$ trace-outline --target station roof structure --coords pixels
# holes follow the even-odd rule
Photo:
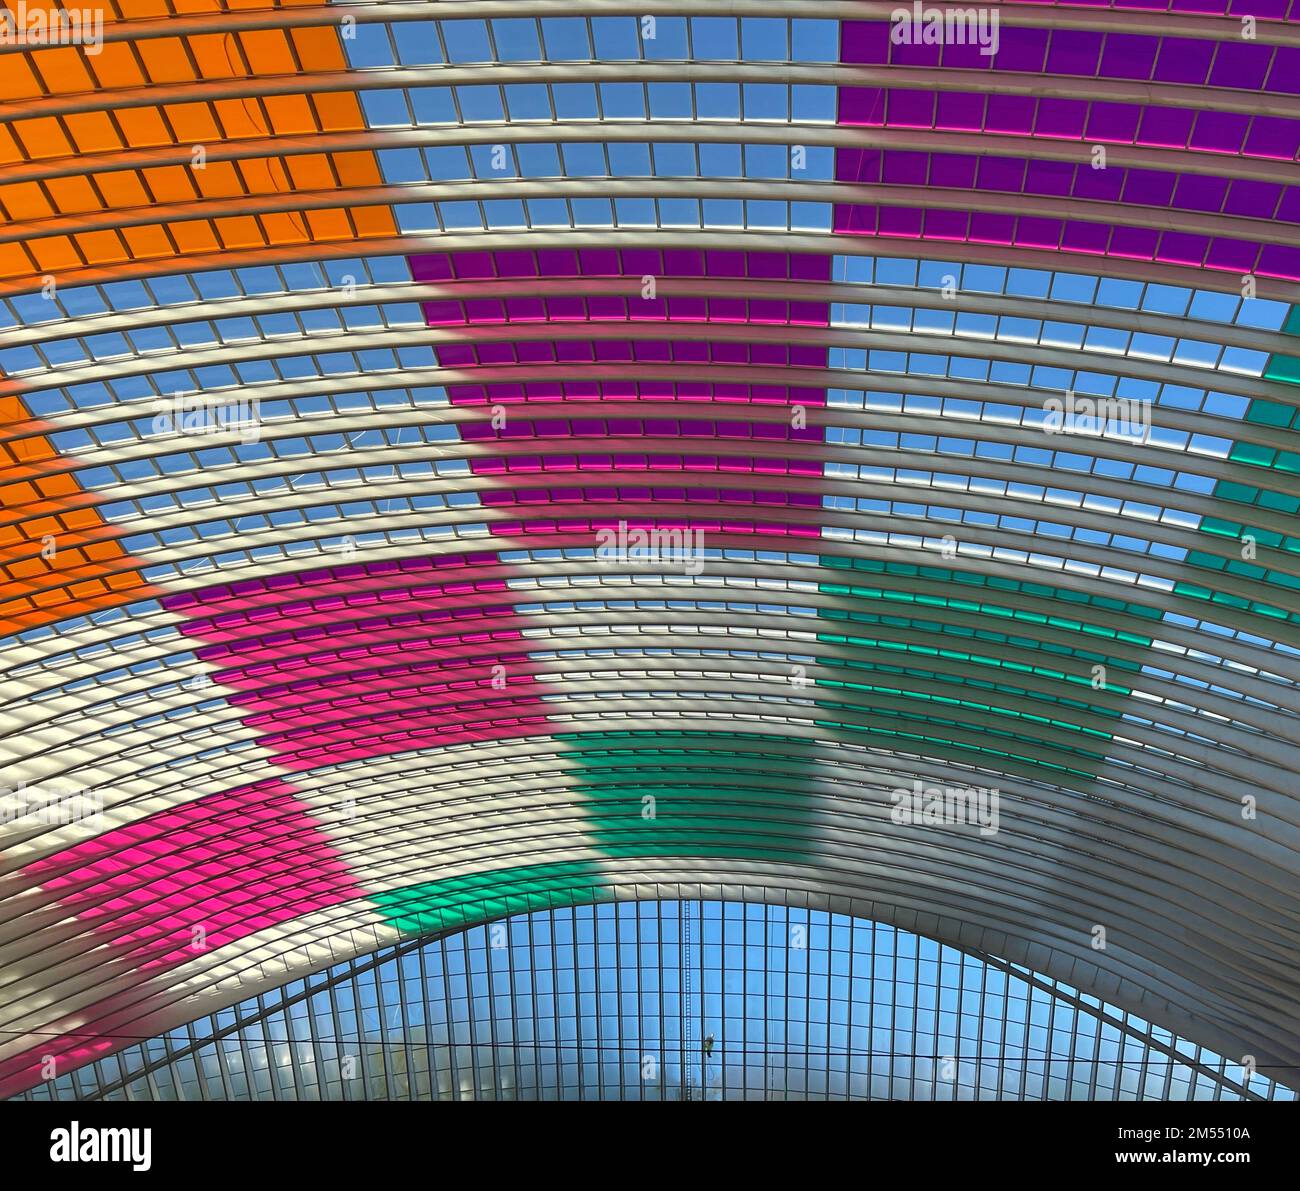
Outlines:
[[[1300,1059],[1300,804],[1295,764],[1300,663],[1300,170],[1300,27],[1287,0],[1170,0],[917,6],[838,0],[476,0],[357,3],[107,0],[101,34],[70,45],[0,37],[0,459],[4,592],[0,602],[0,1094],[12,1096],[264,995],[503,918],[640,899],[801,907],[999,963],[1295,1087]]]

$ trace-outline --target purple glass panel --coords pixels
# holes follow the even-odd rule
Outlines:
[[[1036,124],[1034,130],[1036,135],[1055,138],[1078,139],[1082,134],[1087,114],[1087,104],[1080,100],[1045,98],[1038,101]]]
[[[1150,78],[1159,42],[1147,36],[1118,33],[1110,33],[1106,39],[1101,58],[1100,73],[1108,77],[1144,81]]]
[[[1138,143],[1157,146],[1181,148],[1186,147],[1197,114],[1190,109],[1154,107],[1144,109],[1136,139]],[[1300,127],[1297,127],[1297,137],[1300,138]]]
[[[879,126],[884,122],[885,104],[885,91],[880,88],[858,88],[847,87],[839,89],[838,100],[838,124],[845,125]]]
[[[896,90],[888,93],[888,123],[893,126],[930,129],[933,125],[934,111],[934,102],[933,93],[922,91]]]
[[[1289,94],[1300,94],[1300,48],[1292,47],[1279,47],[1275,50],[1274,61],[1264,88],[1268,91]]]
[[[999,48],[996,57],[996,68],[1001,71],[1011,71],[1037,74],[1041,72],[1046,56],[1049,34],[1047,30],[1024,27],[1005,27],[999,29]]]
[[[1226,196],[1228,183],[1226,179],[1221,178],[1187,174],[1180,177],[1175,190],[1173,205],[1182,209],[1218,213],[1221,209]]]
[[[1136,136],[1143,109],[1134,105],[1098,101],[1093,104],[1087,124],[1087,136],[1089,140],[1131,144]]]
[[[1103,40],[1102,33],[1070,30],[1063,38],[1058,32],[1051,39],[1047,57],[1046,73],[1095,77]]]
[[[1231,185],[1224,210],[1229,214],[1269,220],[1273,217],[1283,190],[1279,184],[1248,180],[1236,179]]]
[[[841,25],[841,61],[846,64],[859,64],[882,65],[889,61],[889,23],[880,21],[843,21]]]
[[[1250,119],[1243,114],[1220,112],[1200,112],[1190,139],[1191,148],[1203,150],[1236,153],[1240,148]]]
[[[1034,126],[1036,116],[1037,102],[1030,96],[1021,96],[990,95],[987,99],[987,110],[986,127],[988,131],[1027,135]]]
[[[1218,44],[1218,50],[1209,78],[1210,85],[1251,90],[1258,90],[1263,87],[1272,56],[1272,47],[1244,41],[1223,41]]]
[[[1154,77],[1156,82],[1192,85],[1203,85],[1213,59],[1216,42],[1209,40],[1189,38],[1167,37],[1164,41],[1158,56]]]

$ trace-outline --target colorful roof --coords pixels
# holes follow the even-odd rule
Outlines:
[[[930,41],[928,22],[964,8],[825,0],[666,0],[652,18],[620,0],[467,0],[349,4],[112,0],[98,44],[0,44],[0,395],[4,457],[0,911],[0,1093],[11,1095],[320,970],[504,915],[622,899],[776,900],[867,920],[1024,969],[1293,1087],[1300,1064],[1295,750],[1300,666],[1300,313],[1300,28],[1286,0],[999,4]]]

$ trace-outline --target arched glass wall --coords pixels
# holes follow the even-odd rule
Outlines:
[[[1190,1100],[1243,1098],[1242,1067],[1090,996],[994,958],[969,954],[884,924],[808,909],[717,901],[623,901],[530,913],[379,951],[142,1042],[24,1094],[29,1099],[467,1100],[472,1099]],[[1248,1098],[1295,1099],[1294,1094],[1257,1072],[1244,1085]]]

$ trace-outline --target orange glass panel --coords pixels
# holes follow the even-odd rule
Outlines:
[[[351,239],[354,233],[346,214],[342,209],[333,208],[316,211],[310,211],[306,213],[309,225],[315,238],[330,240]]]
[[[63,118],[75,142],[78,152],[91,153],[122,149],[122,142],[107,114],[102,112],[71,114]]]
[[[35,258],[39,269],[50,272],[78,268],[82,263],[81,258],[67,235],[59,235],[32,241],[29,246],[29,250]]]
[[[48,158],[72,155],[73,148],[55,119],[47,117],[22,121],[14,127],[28,156],[32,158]]]
[[[66,213],[75,213],[102,210],[104,205],[85,176],[47,179],[46,187],[57,210]]]
[[[101,52],[88,60],[88,67],[96,78],[101,88],[123,88],[140,86],[146,81],[127,43],[106,41],[101,48]]]
[[[154,594],[139,573],[139,562],[126,556],[116,538],[116,530],[106,525],[94,507],[94,497],[81,491],[46,437],[47,426],[32,419],[18,397],[0,397],[0,506],[13,521],[0,536],[0,634],[6,635]],[[51,535],[55,553],[50,560],[41,556],[45,535]]]
[[[249,216],[219,218],[213,221],[224,248],[234,248],[260,246],[264,244],[265,240],[255,220]]]
[[[155,108],[128,108],[119,110],[116,114],[119,124],[122,128],[130,148],[138,148],[171,144],[173,140],[162,121],[159,111]]]
[[[21,182],[0,187],[0,200],[11,221],[31,220],[49,217],[53,212],[51,205],[38,185],[34,182]]]
[[[397,235],[397,227],[391,208],[384,206],[370,206],[358,208],[351,208],[350,213],[360,236],[371,238],[393,236]]]
[[[197,220],[196,221],[176,222],[165,225],[182,254],[188,255],[200,253],[217,251],[221,246],[208,220]]]
[[[293,28],[289,34],[295,50],[305,69],[320,71],[347,70],[346,56],[341,44],[337,28],[328,26]]]
[[[97,265],[116,263],[130,259],[124,243],[115,229],[101,231],[80,233],[74,236],[75,244],[90,264]]]
[[[329,131],[358,131],[365,130],[366,126],[356,95],[341,93],[322,93],[311,96],[323,129]]]
[[[150,38],[104,44],[100,53],[88,58],[80,47],[52,47],[7,55],[0,76],[0,99],[100,88],[105,111],[70,113],[62,122],[38,116],[0,128],[0,162],[97,154],[91,170],[110,154],[155,147],[192,145],[281,136],[309,137],[317,131],[364,131],[365,122],[356,96],[350,92],[267,96],[113,107],[112,90],[142,87],[147,81],[168,86],[259,75],[290,76],[348,69],[337,23],[294,30],[261,29]],[[271,244],[284,246],[396,234],[391,210],[383,207],[347,208],[242,215],[237,202],[243,194],[274,195],[382,185],[381,173],[370,151],[285,158],[277,155],[232,161],[209,161],[198,171],[183,163],[78,173],[45,181],[0,184],[0,200],[13,220],[33,222],[63,214],[137,210],[157,204],[233,201],[233,209],[217,217],[43,236],[0,246],[0,277],[17,278],[40,272],[115,265],[131,256],[144,259],[226,251],[253,253]],[[217,13],[233,7],[271,11],[271,0],[176,0],[114,0],[109,11],[127,21],[190,13]],[[291,0],[295,7],[316,7],[322,0]]]
[[[263,101],[270,118],[272,128],[279,134],[290,134],[313,133],[317,131],[317,125],[313,111],[305,96],[268,96]]]
[[[309,238],[304,233],[301,216],[297,214],[281,213],[270,213],[257,217],[269,243],[280,245],[300,243]]]
[[[39,96],[44,93],[42,86],[30,67],[25,55],[14,53],[8,53],[3,56],[4,69],[0,71],[0,98],[18,98]]]
[[[146,258],[175,256],[175,249],[162,227],[154,224],[145,226],[122,228],[121,233],[134,257]]]
[[[185,51],[182,38],[161,38],[157,39],[143,38],[134,43],[148,73],[151,82],[158,84],[193,81],[197,76]]]
[[[230,33],[205,33],[189,37],[188,42],[193,57],[198,65],[201,77],[208,79],[220,79],[247,76],[248,72],[243,65],[238,52],[238,47]]]
[[[242,32],[238,36],[244,56],[254,73],[260,76],[282,74],[294,74],[298,72],[298,65],[290,51],[288,41],[282,30],[255,30]]]
[[[33,270],[33,260],[21,245],[13,244],[0,244],[0,275],[6,278],[24,276],[31,274]]]
[[[337,184],[325,154],[310,154],[297,157],[288,158],[286,163],[295,189],[312,190],[334,188]]]
[[[220,133],[211,109],[206,103],[166,104],[163,110],[181,143],[198,144],[220,139]]]
[[[349,187],[381,185],[383,180],[377,161],[372,152],[365,151],[340,153],[332,155],[333,164],[345,186]]]
[[[136,171],[117,171],[97,175],[97,183],[111,209],[122,210],[132,207],[147,205],[150,201]]]
[[[192,179],[192,173],[189,169],[176,166],[147,168],[143,171],[144,179],[155,200],[159,202],[189,202],[197,198],[199,193]],[[193,171],[202,173],[207,171]]]
[[[67,47],[57,47],[44,50],[31,56],[31,64],[50,93],[67,93],[87,91],[94,89],[94,82],[85,66],[83,56],[78,49]]]
[[[0,125],[0,161],[9,162],[21,160],[24,156],[19,150],[18,145],[8,125]]]
[[[270,131],[260,109],[253,100],[241,99],[239,100],[217,100],[212,104],[225,137],[232,139],[267,136]]]
[[[233,163],[227,162],[208,162],[206,169],[194,171],[195,180],[202,195],[209,198],[230,197],[246,193]]]
[[[131,20],[138,20],[166,16],[170,14],[165,0],[116,0],[124,19]]]

